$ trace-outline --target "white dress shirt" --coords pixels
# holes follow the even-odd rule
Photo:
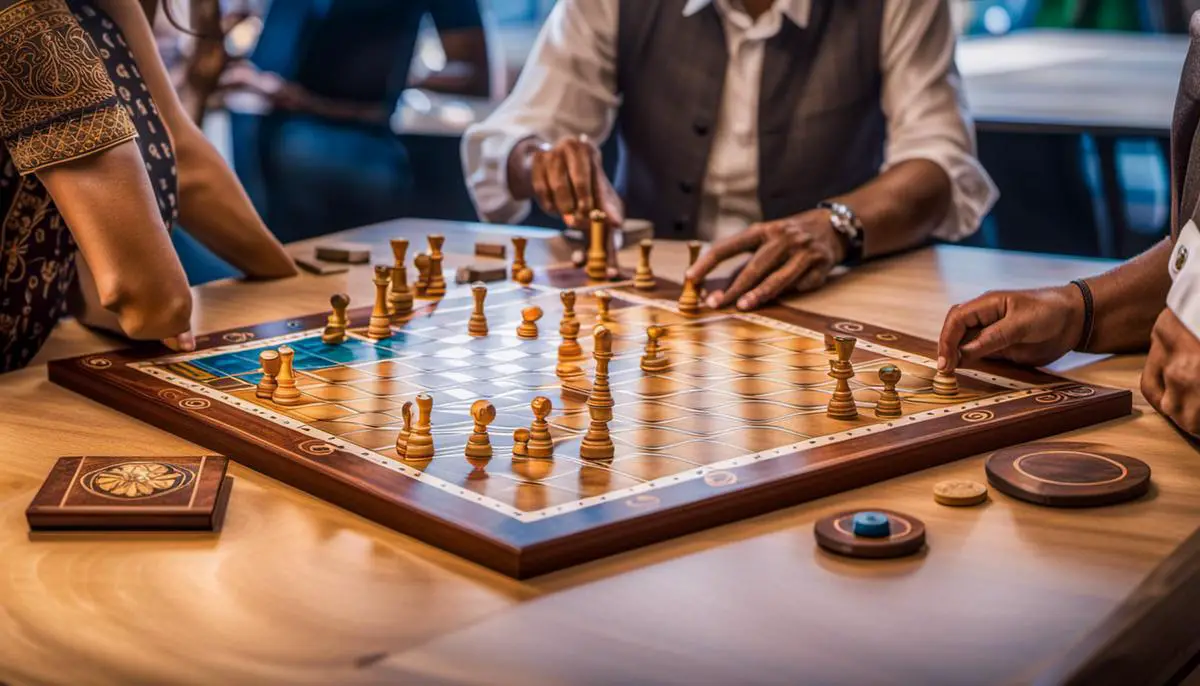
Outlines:
[[[551,12],[512,94],[490,117],[467,130],[462,145],[464,170],[476,209],[485,221],[519,224],[528,214],[531,202],[513,199],[507,183],[507,160],[515,144],[533,135],[551,141],[585,134],[600,142],[610,134],[621,99],[616,90],[616,60],[619,0],[560,0]],[[900,162],[920,158],[939,164],[951,180],[953,195],[950,210],[933,235],[954,241],[975,232],[999,194],[976,158],[973,128],[964,100],[954,59],[956,39],[945,0],[886,0],[881,41],[882,107],[888,122],[884,170]],[[701,197],[699,236],[709,241],[734,234],[763,218],[758,197],[758,106],[766,41],[778,33],[785,18],[804,28],[808,23],[811,0],[777,0],[771,9],[754,21],[742,10],[740,0],[689,0],[682,13],[690,17],[712,3],[722,18],[730,53],[724,89]],[[687,46],[680,46],[680,59],[687,59]]]
[[[1181,322],[1198,338],[1200,338],[1200,231],[1191,219],[1179,232],[1169,263],[1169,269],[1173,284],[1168,294],[1167,305]]]

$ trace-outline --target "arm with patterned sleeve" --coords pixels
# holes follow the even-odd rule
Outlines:
[[[36,174],[55,202],[94,277],[100,303],[115,315],[122,330],[133,338],[166,340],[169,345],[190,346],[191,296],[184,273],[168,237],[136,142],[134,125],[119,103],[95,44],[77,22],[65,0],[0,0],[0,136],[20,174]]]

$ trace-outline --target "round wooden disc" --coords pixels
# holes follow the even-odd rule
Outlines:
[[[985,467],[989,483],[998,490],[1017,499],[1053,507],[1089,507],[1113,504],[1135,499],[1148,491],[1150,479],[1150,466],[1134,458],[1105,451],[1097,444],[1066,442],[1044,442],[1023,445],[998,451],[987,459]]]
[[[850,557],[876,559],[900,557],[918,552],[925,545],[925,525],[916,518],[893,511],[876,508],[864,508],[860,510],[842,512],[817,521],[814,532],[818,545],[831,552]],[[853,535],[853,516],[862,511],[881,512],[890,519],[891,535],[884,538],[870,538]]]
[[[935,501],[940,504],[955,507],[967,507],[983,503],[987,498],[987,488],[978,482],[961,480],[950,480],[936,483],[933,490]]]

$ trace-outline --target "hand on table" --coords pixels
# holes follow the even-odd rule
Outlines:
[[[813,210],[780,220],[754,224],[741,234],[717,242],[687,271],[687,278],[698,285],[719,264],[739,254],[751,252],[753,256],[742,268],[727,289],[712,291],[706,301],[706,306],[715,309],[736,303],[738,309],[749,310],[764,305],[789,288],[799,291],[811,290],[823,285],[832,269],[844,259],[844,248],[838,234],[833,230],[828,210]]]
[[[1152,406],[1186,432],[1200,436],[1200,341],[1184,326],[1170,309],[1166,307],[1157,319],[1151,338],[1151,347],[1141,379],[1141,389],[1144,396]]]
[[[1027,365],[1038,366],[1050,363],[1072,350],[1082,336],[1084,305],[1082,294],[1074,284],[1060,287],[1028,290],[991,292],[950,309],[939,338],[938,369],[949,373],[965,363],[987,357],[995,357]]]

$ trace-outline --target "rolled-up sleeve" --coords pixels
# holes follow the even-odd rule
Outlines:
[[[952,202],[943,221],[934,231],[933,236],[945,240],[959,240],[974,233],[999,197],[996,187],[977,159],[974,131],[955,61],[956,40],[947,0],[886,0],[882,46],[882,105],[888,120],[888,137],[884,169],[910,159],[926,159],[940,166],[948,176],[952,186]]]
[[[0,0],[0,136],[18,171],[27,174],[53,165],[87,156],[135,138],[137,134],[132,121],[120,103],[96,46],[79,24],[64,0]]]
[[[465,177],[478,213],[486,222],[519,223],[529,214],[530,201],[514,199],[509,189],[507,174],[509,156],[518,142],[535,136],[551,142],[566,136],[588,135],[599,143],[609,135],[619,100],[616,91],[616,62],[617,0],[559,0],[544,25],[529,59],[511,95],[484,121],[469,128],[464,137],[461,151]]]

